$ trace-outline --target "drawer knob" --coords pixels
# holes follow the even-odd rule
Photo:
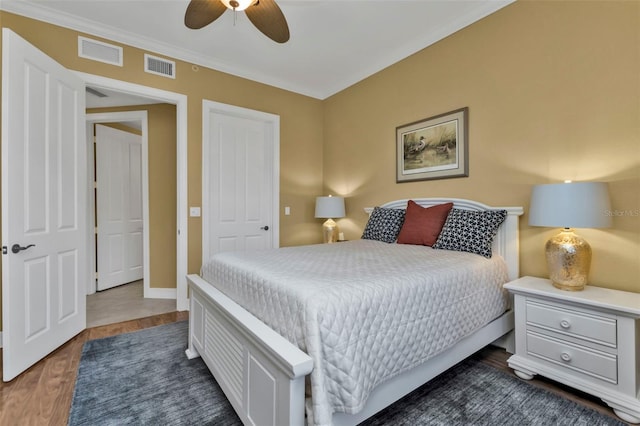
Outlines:
[[[561,359],[566,362],[567,362],[571,361],[571,357],[569,353],[563,352],[561,355]]]
[[[569,329],[571,327],[571,323],[567,320],[561,320],[560,322],[560,326],[565,329]]]

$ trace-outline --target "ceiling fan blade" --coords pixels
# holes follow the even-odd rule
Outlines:
[[[259,0],[255,5],[251,6],[245,10],[246,15],[258,30],[271,39],[279,43],[284,43],[289,40],[290,35],[288,26],[285,18],[281,10],[274,0]]]
[[[219,0],[191,0],[186,11],[184,20],[186,27],[193,29],[199,29],[211,23],[223,14],[227,9],[225,5]]]

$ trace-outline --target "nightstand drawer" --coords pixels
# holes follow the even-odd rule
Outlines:
[[[617,374],[617,357],[614,355],[594,350],[576,345],[548,336],[529,331],[526,338],[527,346],[527,353],[558,365],[616,384],[618,379]]]
[[[528,324],[544,328],[564,334],[615,348],[617,344],[616,319],[595,314],[573,310],[558,306],[544,303],[537,300],[528,299],[526,303],[526,319]]]

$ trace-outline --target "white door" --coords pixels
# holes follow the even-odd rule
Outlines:
[[[98,273],[97,290],[103,290],[143,278],[143,214],[142,191],[142,138],[138,135],[102,125],[96,125],[96,169],[97,195],[96,202],[97,224],[97,269]]]
[[[262,249],[277,246],[277,217],[274,221],[274,210],[277,214],[277,194],[273,184],[277,179],[277,171],[274,166],[274,156],[278,153],[274,148],[273,123],[260,117],[256,118],[233,114],[209,112],[205,120],[207,140],[203,142],[203,174],[205,181],[203,185],[203,254],[204,258],[216,253],[226,251]]]
[[[3,381],[9,381],[85,328],[86,322],[85,296],[87,275],[86,266],[86,226],[87,172],[84,124],[85,100],[84,82],[13,32],[5,28],[3,32],[2,95],[2,233],[3,242],[2,275],[3,352]]]

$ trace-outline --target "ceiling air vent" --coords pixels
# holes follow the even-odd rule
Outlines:
[[[163,58],[158,57],[147,54],[145,54],[145,72],[146,72],[171,78],[175,78],[175,62],[167,60]]]
[[[83,58],[94,60],[113,65],[123,66],[123,51],[122,47],[117,46],[79,36],[78,39],[78,55]]]

